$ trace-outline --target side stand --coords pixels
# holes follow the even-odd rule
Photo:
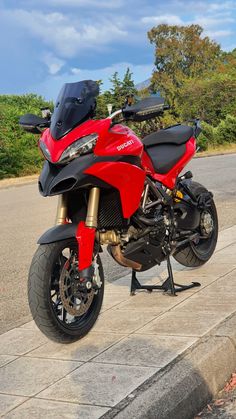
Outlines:
[[[174,282],[173,273],[169,255],[167,255],[167,261],[168,277],[164,282],[162,285],[141,285],[136,276],[136,271],[132,270],[132,274],[131,285],[130,293],[131,295],[135,295],[136,290],[138,290],[142,289],[151,292],[154,290],[161,290],[170,295],[175,296],[177,292],[181,292],[192,288],[201,286],[202,285],[198,282],[193,282],[189,285],[184,285],[178,284]]]

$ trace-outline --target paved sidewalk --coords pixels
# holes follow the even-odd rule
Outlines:
[[[220,233],[217,250],[208,264],[196,270],[185,269],[177,263],[173,263],[176,282],[183,283],[194,281],[201,281],[202,287],[186,291],[175,297],[166,296],[159,292],[148,293],[142,291],[132,298],[129,294],[130,275],[107,285],[102,312],[92,332],[81,341],[68,345],[55,344],[47,340],[36,328],[33,322],[27,323],[0,336],[0,413],[7,418],[87,418],[114,417],[117,413],[118,417],[137,418],[138,414],[119,414],[120,411],[142,393],[142,385],[146,389],[156,376],[155,385],[158,386],[158,373],[163,378],[163,372],[172,370],[180,359],[186,359],[189,364],[195,366],[195,350],[206,336],[210,336],[215,328],[236,311],[236,225]],[[160,283],[166,276],[166,270],[160,267],[137,275],[142,283]],[[147,416],[159,418],[158,412],[154,416]],[[222,374],[220,364],[218,374]],[[203,372],[199,368],[198,375]]]

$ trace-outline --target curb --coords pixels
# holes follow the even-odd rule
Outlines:
[[[12,187],[18,187],[27,185],[32,184],[36,182],[39,176],[39,174],[35,174],[35,175],[26,176],[24,177],[8,178],[1,180],[0,181],[0,190],[4,189],[8,189]]]
[[[219,156],[230,155],[236,154],[236,152],[234,151],[227,151],[229,152],[225,151],[227,152],[216,152],[211,154],[207,154],[208,153],[206,152],[205,152],[206,154],[202,154],[203,155],[199,154],[200,155],[196,154],[194,157],[194,159],[200,158],[213,157]]]
[[[125,419],[129,418],[142,419],[192,419],[224,386],[236,367],[236,311],[208,333],[182,355],[176,359],[166,367],[159,371],[104,415],[101,417],[104,419]]]

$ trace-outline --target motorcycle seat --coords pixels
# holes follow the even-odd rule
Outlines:
[[[182,157],[186,153],[186,148],[185,143],[193,136],[194,132],[193,128],[189,126],[180,125],[176,125],[169,128],[158,131],[146,136],[143,140],[144,147],[152,162],[154,168],[157,173],[164,174],[171,170],[171,169]]]
[[[143,143],[145,147],[146,148],[161,144],[170,144],[181,145],[186,143],[193,135],[194,131],[192,127],[183,125],[176,125],[153,133],[143,138]]]

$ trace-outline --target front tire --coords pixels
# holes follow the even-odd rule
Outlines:
[[[88,333],[95,323],[97,319],[102,305],[104,290],[104,277],[102,265],[98,254],[96,261],[97,267],[97,275],[99,275],[100,288],[88,292],[85,299],[75,297],[72,291],[74,284],[69,284],[66,289],[64,298],[63,300],[60,284],[63,279],[62,277],[65,267],[69,265],[71,259],[69,255],[77,253],[77,244],[74,238],[53,243],[40,245],[35,254],[32,261],[29,273],[28,286],[28,296],[29,306],[34,320],[39,329],[50,339],[57,342],[65,343],[69,343],[80,339]],[[69,313],[73,307],[73,302],[82,307],[81,312],[76,310],[74,316]],[[66,286],[68,282],[68,267],[65,277]],[[93,295],[88,294],[93,291]],[[69,297],[68,292],[71,294]]]
[[[191,242],[182,249],[174,253],[173,256],[179,263],[187,267],[197,267],[201,266],[207,262],[211,257],[214,252],[217,243],[218,233],[218,220],[216,207],[214,202],[212,198],[211,204],[208,210],[212,218],[213,226],[213,230],[209,238],[200,240],[196,245],[194,242]],[[208,192],[206,188],[200,184],[193,181],[191,184],[191,190],[196,197],[197,197],[202,193]]]

